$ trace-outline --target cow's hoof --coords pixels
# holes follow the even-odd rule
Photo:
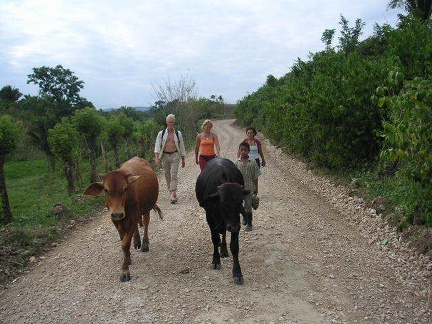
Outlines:
[[[243,276],[234,276],[233,279],[234,283],[237,284],[243,284],[244,282]]]
[[[121,282],[125,282],[130,281],[131,278],[130,273],[126,273],[128,274],[122,274],[120,278]]]
[[[212,266],[214,270],[220,270],[221,268],[221,264],[219,263],[212,263]]]
[[[226,258],[230,256],[229,255],[228,252],[225,252],[221,251],[220,254],[221,259],[222,258]]]
[[[134,244],[134,248],[137,250],[141,248],[141,243],[137,244]]]
[[[149,252],[149,246],[143,245],[141,247],[141,251],[144,252]]]

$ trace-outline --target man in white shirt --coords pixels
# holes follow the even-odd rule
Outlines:
[[[181,158],[181,165],[183,169],[185,166],[185,159],[186,153],[182,133],[179,131],[174,129],[175,123],[175,117],[173,114],[169,114],[166,119],[167,126],[168,127],[158,133],[156,140],[154,152],[155,156],[155,162],[158,166],[163,168],[168,189],[170,193],[170,199],[173,204],[177,202],[178,171]]]

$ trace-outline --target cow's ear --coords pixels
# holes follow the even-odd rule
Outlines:
[[[219,195],[218,193],[214,193],[206,198],[202,201],[200,202],[199,206],[204,208],[210,204],[211,204],[219,200]]]
[[[244,197],[251,193],[251,190],[243,189],[243,195]]]
[[[126,179],[128,179],[128,184],[130,184],[137,180],[142,176],[139,175],[137,176],[130,176]]]
[[[99,182],[94,182],[85,190],[83,194],[86,195],[97,196],[104,188],[103,183]]]

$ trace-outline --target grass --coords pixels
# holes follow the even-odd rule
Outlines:
[[[414,183],[398,177],[392,176],[379,175],[376,170],[363,170],[355,173],[352,177],[354,186],[351,195],[357,195],[365,198],[369,205],[375,209],[384,207],[384,210],[380,211],[382,217],[386,219],[390,225],[404,237],[417,252],[423,254],[432,255],[432,228],[424,215],[417,211],[417,207],[420,201],[430,201],[431,197],[422,198],[425,192]]]
[[[45,160],[34,160],[30,161],[22,161],[6,162],[5,167],[6,184],[13,217],[13,221],[6,226],[0,225],[0,283],[12,278],[22,271],[28,264],[29,257],[38,255],[51,246],[52,243],[59,239],[64,231],[76,224],[87,221],[94,212],[102,206],[104,201],[102,197],[98,198],[83,196],[82,192],[89,183],[77,184],[78,194],[68,195],[66,188],[66,181],[61,171],[49,172]],[[63,208],[61,213],[53,212],[55,204],[61,204]],[[89,178],[88,172],[83,172],[83,181]],[[88,169],[88,163],[82,166]]]
[[[80,198],[80,194],[69,196],[66,189],[66,182],[60,171],[52,173],[47,171],[47,166],[44,160],[36,160],[34,161],[28,161],[10,162],[5,164],[6,181],[11,208],[14,216],[14,221],[11,226],[15,225],[35,227],[39,225],[43,227],[52,226],[55,221],[56,216],[52,214],[52,210],[55,204],[61,204],[76,217],[84,216],[93,210],[95,206],[91,204],[86,199],[83,204]],[[83,188],[80,186],[77,191],[82,192]]]

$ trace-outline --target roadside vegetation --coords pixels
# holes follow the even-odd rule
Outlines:
[[[407,16],[400,15],[397,28],[376,25],[374,34],[363,41],[358,41],[364,25],[359,18],[352,27],[342,15],[340,23],[341,29],[337,45],[333,46],[334,30],[326,30],[321,37],[327,49],[310,55],[309,61],[299,60],[291,67],[290,71],[279,79],[269,75],[265,84],[255,92],[244,97],[236,107],[235,114],[240,125],[252,125],[264,133],[275,144],[307,161],[311,167],[343,180],[352,187],[352,194],[368,198],[370,207],[376,209],[399,231],[419,245],[418,252],[431,254],[432,244],[431,226],[432,222],[432,43],[431,1],[427,4],[411,1],[392,1],[391,6],[401,5],[409,11]]]

